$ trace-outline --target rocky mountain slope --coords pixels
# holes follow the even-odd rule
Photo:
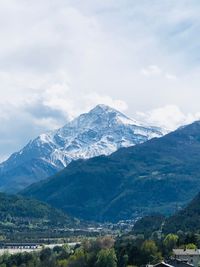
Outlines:
[[[66,168],[56,175],[46,180],[36,184],[25,190],[24,195],[31,196],[44,201],[62,209],[70,214],[80,218],[95,220],[104,220],[116,221],[122,219],[126,219],[156,212],[167,214],[173,213],[177,208],[177,206],[181,206],[190,201],[200,189],[200,121],[181,128],[160,138],[155,138],[142,144],[127,148],[123,148],[109,156],[101,156],[86,160],[80,160],[73,162]]]
[[[8,160],[0,164],[0,191],[13,192],[19,191],[32,183],[50,176],[61,170],[69,164],[73,160],[82,158],[85,159],[100,155],[108,155],[122,147],[129,147],[146,141],[154,137],[159,137],[163,135],[161,129],[153,127],[145,126],[129,118],[120,112],[105,105],[98,105],[88,113],[80,115],[79,117],[68,123],[60,129],[44,134],[31,141],[23,148],[19,152],[12,154]]]

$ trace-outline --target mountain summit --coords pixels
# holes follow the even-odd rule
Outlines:
[[[82,219],[97,221],[116,221],[141,217],[145,215],[159,213],[168,215],[173,213],[178,207],[182,207],[187,203],[199,192],[200,186],[200,121],[184,127],[183,127],[160,138],[155,138],[141,144],[131,147],[120,149],[111,155],[107,156],[101,156],[85,160],[80,160],[73,162],[62,171],[47,180],[32,185],[23,192],[24,195],[44,201],[53,206],[61,209],[69,214]],[[178,218],[177,224],[182,220]],[[198,207],[199,201],[194,208]]]
[[[19,152],[12,154],[8,160],[0,164],[0,191],[15,192],[24,188],[32,183],[40,180],[52,175],[66,167],[70,162],[81,158],[85,159],[101,155],[108,155],[123,147],[127,147],[142,143],[154,137],[160,137],[163,135],[161,129],[154,127],[145,126],[129,118],[120,112],[106,105],[98,105],[89,112],[81,115],[70,122],[60,129],[43,134],[31,141],[23,148]]]

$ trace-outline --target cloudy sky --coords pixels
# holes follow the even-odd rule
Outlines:
[[[18,149],[40,133],[59,127],[82,112],[87,111],[98,103],[108,104],[124,112],[128,115],[152,124],[174,129],[180,125],[200,118],[200,15],[200,0],[69,0],[0,0],[0,125],[0,160],[4,159],[12,152]]]

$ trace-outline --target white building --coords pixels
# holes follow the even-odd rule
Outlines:
[[[190,264],[195,265],[193,266],[198,267],[200,263],[200,249],[174,249],[173,251],[175,258],[180,260],[183,261],[188,262]]]

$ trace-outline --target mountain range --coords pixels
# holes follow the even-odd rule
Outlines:
[[[46,202],[65,211],[73,216],[89,220],[106,221],[116,221],[122,219],[127,219],[155,212],[159,212],[165,214],[172,214],[177,208],[182,206],[189,202],[198,192],[200,188],[200,120],[192,124],[183,127],[160,138],[154,138],[144,143],[132,147],[122,148],[108,156],[100,156],[89,159],[79,160],[71,162],[65,169],[54,176],[33,185],[26,189],[22,194],[33,197]]]
[[[120,112],[114,109],[104,105],[98,105],[89,112],[81,115],[61,128],[41,135],[35,139],[30,141],[26,146],[19,151],[11,155],[8,160],[0,164],[0,191],[14,193],[35,182],[39,181],[55,174],[67,166],[71,161],[79,159],[86,159],[101,155],[108,155],[123,147],[133,146],[146,141],[154,137],[159,137],[163,135],[163,131],[159,128],[147,126],[129,118]]]

